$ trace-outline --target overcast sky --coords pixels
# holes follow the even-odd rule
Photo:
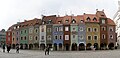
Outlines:
[[[1,29],[5,29],[7,30],[11,25],[15,24],[20,21],[21,22],[25,20],[25,19],[28,20],[35,18],[41,18],[41,14],[46,15],[54,15],[52,14],[58,15],[58,14],[63,16],[64,15],[66,14],[71,15],[69,14],[82,15],[84,13],[90,13],[94,14],[96,11],[96,9],[102,10],[103,8],[105,13],[106,13],[107,17],[113,18],[113,17],[115,13],[118,9],[118,0],[0,0],[0,31]]]

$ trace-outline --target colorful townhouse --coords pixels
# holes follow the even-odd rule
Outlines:
[[[52,15],[50,16],[43,16],[42,20],[46,22],[46,46],[49,46],[51,49],[54,45],[53,44],[53,24],[55,23],[56,19],[56,15]]]
[[[77,16],[78,24],[78,50],[85,50],[86,44],[86,28],[85,21],[83,15],[79,15]]]
[[[53,26],[53,38],[54,50],[61,50],[59,51],[63,50],[63,31],[64,33],[63,28],[63,24],[62,23],[63,17],[57,17],[56,20],[55,24]]]
[[[73,49],[73,51],[76,50],[78,50],[78,23],[79,21],[76,16],[72,16],[71,20],[72,18],[70,26],[70,30],[69,33],[70,31],[71,44],[70,45],[72,46],[70,47],[72,51]]]
[[[97,16],[100,22],[99,21],[100,25],[99,23],[100,27],[100,49],[107,49],[108,41],[108,31],[107,33],[108,26],[107,28],[108,24],[107,26],[108,21],[107,23],[107,18],[104,12],[105,11],[100,11],[96,10],[97,12],[96,11],[96,16]]]
[[[98,17],[94,14],[84,14],[84,18],[86,27],[86,38],[87,36],[86,41],[86,47],[88,50],[91,49],[91,46],[95,46],[93,47],[97,49],[100,47],[100,27]]]
[[[44,50],[46,45],[46,22],[42,20],[42,23],[39,28],[40,32],[39,33],[39,42],[40,50]]]
[[[6,44],[9,44],[13,47],[11,48],[15,48],[16,45],[20,45],[20,48],[23,49],[37,49],[44,50],[46,46],[48,46],[52,48],[56,51],[60,50],[64,50],[68,51],[70,50],[74,51],[79,50],[90,50],[91,48],[100,49],[114,49],[116,45],[117,40],[116,36],[117,36],[115,32],[115,26],[116,26],[114,22],[109,18],[107,18],[104,12],[105,11],[98,11],[97,9],[96,14],[88,14],[78,15],[76,16],[72,15],[68,16],[68,15],[60,17],[60,16],[53,15],[49,16],[43,16],[41,21],[41,19],[39,19],[35,18],[35,19],[17,23],[18,24],[15,24],[10,27],[9,28],[6,33]]]
[[[5,29],[2,29],[0,32],[0,47],[2,47],[5,43],[6,45],[5,41],[6,43],[6,33]]]
[[[110,22],[106,24],[108,24],[107,28],[108,26],[107,32],[108,30],[108,49],[114,49],[116,45],[116,40],[117,42],[116,38],[115,27],[116,26],[114,22],[114,21],[109,18],[108,17],[107,22]]]
[[[72,18],[72,16],[70,16],[66,15],[66,17],[65,15],[62,21],[63,23],[63,29],[64,33],[63,37],[64,41],[63,39],[64,50],[67,50],[68,51],[72,49],[70,48],[71,46],[71,40],[70,36],[71,38],[70,34],[71,36],[70,32],[71,34],[70,29],[70,25]]]

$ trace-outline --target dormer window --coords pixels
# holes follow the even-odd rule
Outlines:
[[[70,21],[68,20],[64,21],[67,23]]]
[[[76,23],[75,18],[74,20],[73,18],[72,23]]]
[[[85,20],[90,21],[90,18],[89,17]]]
[[[93,21],[97,21],[97,20],[94,16]]]
[[[61,21],[58,21],[59,24],[61,24]]]
[[[83,23],[85,21],[81,20],[80,19],[80,23]]]
[[[49,19],[48,24],[50,24],[52,20],[50,20]]]

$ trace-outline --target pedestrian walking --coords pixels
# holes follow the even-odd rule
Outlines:
[[[3,44],[3,52],[5,52],[5,44]]]
[[[9,45],[7,45],[7,50],[8,54],[11,48],[11,46]]]
[[[49,56],[49,54],[50,49],[48,45],[47,49],[47,53]]]
[[[16,53],[19,53],[19,45],[16,45]]]
[[[49,48],[45,47],[45,56],[46,54],[48,49]]]

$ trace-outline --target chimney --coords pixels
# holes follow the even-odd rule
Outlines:
[[[98,9],[95,10],[98,11]]]
[[[25,23],[27,20],[24,20]]]
[[[85,15],[87,13],[82,13]]]
[[[104,8],[102,11],[104,12]]]

